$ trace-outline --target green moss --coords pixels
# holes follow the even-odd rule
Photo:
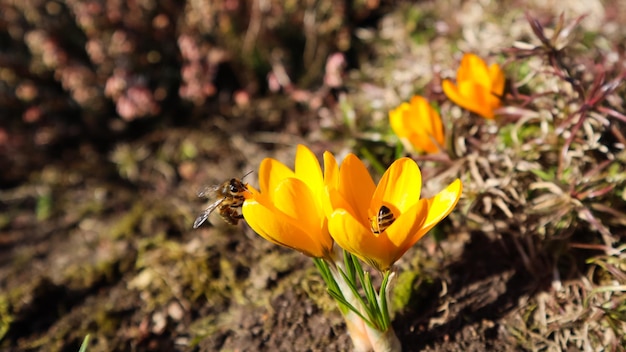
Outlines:
[[[393,287],[392,305],[394,311],[398,311],[403,309],[408,306],[410,302],[414,295],[414,285],[419,275],[418,271],[404,271],[397,276],[396,282],[394,288]]]
[[[221,327],[219,320],[217,315],[207,315],[194,321],[191,325],[189,329],[190,334],[193,336],[190,342],[190,347],[194,347],[198,345],[201,341],[219,331]]]
[[[198,154],[198,149],[196,145],[191,140],[187,139],[185,139],[182,143],[180,147],[180,159],[183,160],[192,160],[196,158]]]
[[[311,267],[303,272],[304,276],[300,283],[300,285],[310,300],[312,300],[323,312],[331,312],[337,310],[337,305],[328,293],[326,285],[322,278],[315,268]]]
[[[98,305],[95,310],[90,314],[86,314],[87,317],[91,317],[90,321],[96,326],[99,334],[106,336],[114,335],[121,323],[120,318],[115,316],[109,312],[115,308],[107,304],[105,305]],[[99,307],[101,309],[96,309]]]
[[[8,214],[5,212],[1,213],[0,214],[0,230],[3,229],[7,228],[10,225],[13,218],[10,214]]]
[[[52,213],[53,201],[51,192],[46,192],[38,196],[37,200],[36,207],[35,211],[37,220],[42,221],[48,219]]]
[[[4,295],[0,295],[0,342],[8,331],[12,322],[13,322],[14,318],[9,308],[10,307],[8,298]]]
[[[146,210],[144,205],[142,201],[137,201],[134,205],[132,209],[127,212],[113,227],[110,231],[110,234],[113,239],[130,238],[137,232],[136,228],[145,214]]]

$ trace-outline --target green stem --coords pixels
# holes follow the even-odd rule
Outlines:
[[[344,258],[333,262],[317,258],[313,260],[328,288],[328,292],[336,301],[344,318],[356,352],[401,352],[401,345],[391,326],[388,305],[391,283],[395,274],[389,270],[383,272],[383,279],[380,289],[376,291],[368,271],[364,270],[357,257],[344,250]],[[364,292],[364,297],[359,292]]]

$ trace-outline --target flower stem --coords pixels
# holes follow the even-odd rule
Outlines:
[[[402,348],[400,342],[395,333],[392,327],[390,327],[385,331],[380,331],[372,328],[366,325],[366,329],[368,334],[368,338],[374,352],[401,352]]]
[[[368,272],[363,269],[359,259],[345,251],[343,260],[326,261],[321,259],[315,259],[315,263],[328,287],[329,294],[335,299],[346,322],[346,326],[354,345],[354,352],[401,352],[401,344],[391,326],[388,307],[390,284],[395,275],[391,270],[383,272],[383,280],[379,291],[375,289]],[[363,292],[365,297],[360,296],[359,292]]]

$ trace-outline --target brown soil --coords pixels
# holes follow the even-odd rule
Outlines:
[[[176,350],[233,351],[347,351],[351,346],[341,319],[309,259],[299,254],[270,245],[250,231],[245,224],[233,227],[223,224],[217,215],[209,219],[216,225],[193,230],[190,225],[203,206],[195,197],[195,180],[163,181],[163,175],[155,172],[152,156],[140,165],[139,180],[132,185],[118,178],[114,167],[86,143],[78,148],[64,149],[59,152],[62,158],[50,161],[30,174],[33,181],[10,190],[16,201],[3,205],[13,218],[12,225],[2,233],[1,275],[6,297],[13,302],[11,322],[3,343],[5,350],[52,350],[75,351],[86,334],[90,333],[94,350]],[[513,350],[514,342],[507,332],[505,318],[521,298],[537,291],[540,287],[511,255],[506,243],[477,233],[453,238],[455,245],[429,251],[429,267],[409,285],[415,288],[406,306],[396,317],[393,324],[406,351],[433,350],[455,351]],[[226,175],[236,175],[252,166],[250,160],[241,167],[243,152],[234,147],[232,140],[211,141],[217,149],[204,151],[192,178],[218,182]],[[133,149],[156,144],[162,149],[183,139],[202,147],[202,141],[220,135],[180,128],[136,138],[131,144]],[[46,220],[37,220],[33,210],[42,181],[51,183],[52,211]],[[271,155],[277,151],[250,150],[255,144],[245,143],[245,155]],[[432,238],[418,246],[434,248]],[[406,257],[427,255],[414,249]],[[293,152],[292,147],[283,147],[282,151]]]

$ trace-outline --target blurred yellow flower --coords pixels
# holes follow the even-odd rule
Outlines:
[[[457,72],[456,85],[449,80],[444,80],[442,86],[444,92],[448,98],[458,105],[466,109],[476,113],[488,119],[494,119],[494,111],[501,106],[501,99],[504,89],[505,77],[499,65],[495,63],[488,67],[484,61],[479,57],[470,53],[466,53],[463,57]]]
[[[363,163],[354,154],[349,154],[341,164],[337,189],[330,189],[331,202],[334,210],[329,216],[328,225],[331,234],[338,245],[357,256],[380,271],[387,270],[412,246],[440,221],[450,213],[460,198],[462,187],[460,180],[456,180],[432,198],[420,200],[421,186],[421,173],[416,163],[408,158],[398,159],[390,166],[376,186]]]
[[[426,99],[420,96],[413,96],[409,103],[403,103],[395,109],[389,112],[390,124],[393,131],[398,136],[405,146],[411,147],[415,150],[431,154],[436,153],[444,146],[444,132],[441,118],[438,112],[430,105]]]
[[[324,153],[324,174],[315,155],[306,146],[298,145],[296,155],[294,172],[275,159],[267,158],[262,161],[259,170],[259,180],[260,192],[249,186],[250,193],[244,203],[242,210],[243,215],[246,221],[252,229],[267,240],[276,244],[292,248],[312,257],[323,258],[331,258],[332,253],[333,241],[328,231],[326,214],[331,211],[327,188],[334,188],[338,182],[338,166],[332,154],[328,152]]]

